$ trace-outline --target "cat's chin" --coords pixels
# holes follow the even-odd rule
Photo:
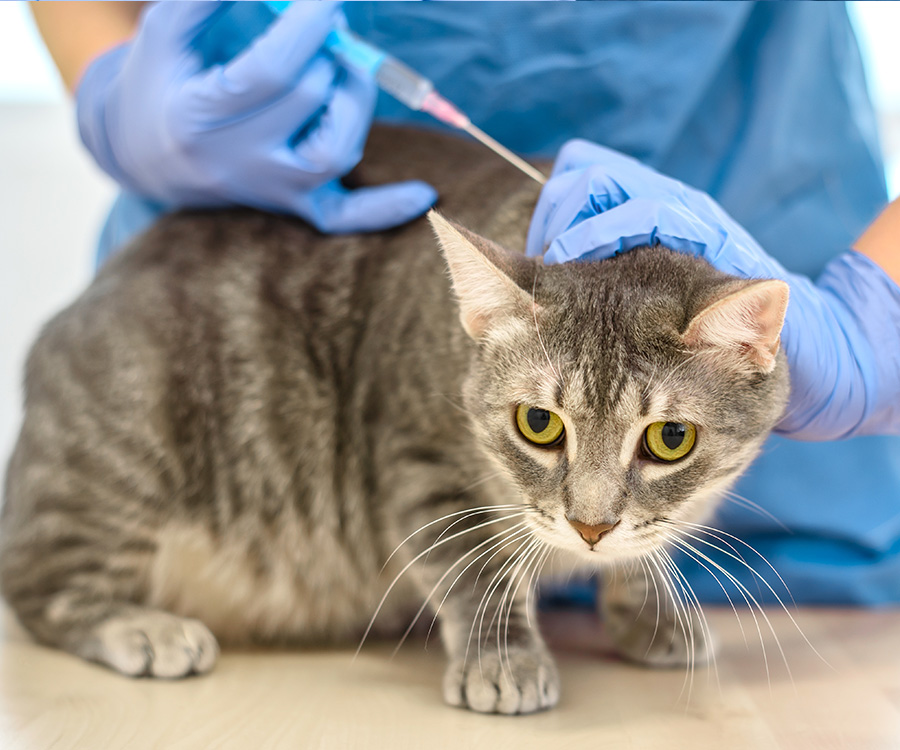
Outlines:
[[[655,550],[663,546],[662,544],[650,544],[633,545],[625,543],[604,545],[602,540],[598,545],[591,549],[584,545],[584,549],[580,549],[577,545],[562,545],[557,542],[551,542],[547,545],[557,552],[553,557],[564,560],[563,567],[568,566],[566,570],[571,569],[574,564],[576,570],[595,572],[599,569],[613,568],[622,564],[636,563],[639,559],[647,557]]]
[[[660,545],[651,547],[644,545],[640,547],[620,547],[589,550],[565,550],[569,555],[595,570],[615,567],[623,563],[631,563],[648,556],[653,549],[657,549]]]

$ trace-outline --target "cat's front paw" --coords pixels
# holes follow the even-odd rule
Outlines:
[[[155,677],[172,679],[209,672],[215,664],[219,651],[216,639],[206,626],[198,620],[184,618],[162,611],[136,608],[126,614],[111,617],[99,625],[81,647],[74,650],[85,658],[104,664],[125,675]]]
[[[451,661],[445,674],[443,688],[445,700],[452,705],[471,709],[482,713],[527,714],[555,706],[559,699],[559,676],[552,657],[543,645],[528,646],[511,646],[507,649],[482,648],[481,653],[469,653],[467,661]]]
[[[711,661],[715,652],[715,646],[699,617],[692,610],[683,625],[684,612],[680,618],[672,612],[658,612],[648,603],[642,610],[622,605],[604,607],[605,626],[619,654],[630,661],[654,668],[673,668],[704,665]]]

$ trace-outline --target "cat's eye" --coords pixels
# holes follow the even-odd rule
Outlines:
[[[516,421],[519,431],[528,441],[543,447],[551,447],[559,444],[562,440],[565,431],[563,421],[556,413],[522,404],[517,407],[516,414]]]
[[[656,422],[647,427],[644,434],[644,447],[651,456],[662,461],[671,462],[684,457],[690,452],[694,445],[696,437],[696,430],[694,426],[688,423],[672,422]]]

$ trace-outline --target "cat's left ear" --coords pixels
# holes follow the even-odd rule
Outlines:
[[[708,305],[693,318],[682,337],[685,344],[692,349],[712,349],[759,372],[769,373],[774,369],[789,298],[789,287],[785,282],[777,280],[746,281],[739,289],[726,294]]]
[[[513,315],[532,315],[534,311],[534,300],[529,290],[533,284],[536,271],[536,264],[522,256],[506,251],[488,240],[446,219],[432,209],[428,216],[445,256],[460,305],[460,318],[465,331],[473,338],[479,338],[493,325]]]

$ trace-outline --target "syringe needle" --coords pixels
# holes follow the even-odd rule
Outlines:
[[[546,176],[530,164],[499,143],[470,122],[462,128],[464,130],[500,156],[518,168],[523,172],[543,186],[546,182]]]
[[[426,112],[442,122],[465,131],[543,186],[547,178],[538,170],[472,124],[468,117],[434,90],[432,82],[387,53],[365,42],[346,29],[334,29],[326,40],[326,47],[346,63],[373,76],[380,87],[395,98],[412,109]]]

